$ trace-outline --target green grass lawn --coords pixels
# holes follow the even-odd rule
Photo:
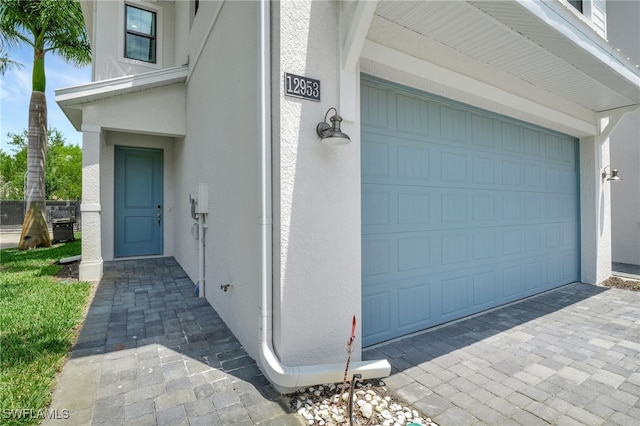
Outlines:
[[[54,263],[60,259],[80,254],[80,240],[57,245],[50,248],[21,251],[14,249],[0,250],[0,424],[37,424],[39,415],[45,413],[50,402],[56,375],[61,369],[74,341],[78,325],[83,316],[90,292],[90,284],[76,281],[59,282],[54,275],[62,268]]]

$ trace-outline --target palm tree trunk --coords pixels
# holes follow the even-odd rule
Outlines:
[[[27,195],[26,193],[27,209],[22,229],[19,245],[19,249],[23,249],[52,246],[47,224],[45,217],[46,213],[45,201],[46,199],[45,180],[47,138],[47,117],[46,98],[44,92],[34,90],[31,97],[29,111]]]

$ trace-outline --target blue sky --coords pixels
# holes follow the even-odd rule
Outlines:
[[[28,128],[28,109],[31,92],[31,78],[33,58],[33,52],[30,46],[23,47],[18,48],[7,48],[9,56],[12,60],[22,63],[23,68],[13,68],[6,71],[5,75],[0,76],[0,149],[6,152],[10,152],[7,146],[7,133],[19,133]],[[45,68],[47,80],[46,92],[49,129],[56,128],[65,136],[67,143],[81,146],[82,134],[75,130],[62,111],[55,102],[55,89],[83,84],[91,81],[91,67],[77,68],[66,63],[54,54],[47,52],[45,59]]]

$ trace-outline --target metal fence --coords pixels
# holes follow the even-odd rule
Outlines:
[[[22,200],[0,200],[0,224],[3,228],[10,227],[14,227],[18,228],[22,226],[26,212],[26,202]],[[76,222],[76,229],[81,231],[81,222],[80,201],[58,200],[46,200],[46,217],[47,221],[51,226],[51,218],[63,215],[66,217],[74,218]]]

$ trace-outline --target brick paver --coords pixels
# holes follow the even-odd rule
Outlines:
[[[462,321],[364,350],[364,359],[388,358],[392,365],[392,376],[385,381],[391,391],[420,407],[441,425],[482,424],[560,425],[585,424],[640,424],[640,293],[576,283]],[[416,365],[421,373],[416,374]]]
[[[173,257],[109,262],[105,264],[105,273],[98,287],[77,342],[61,376],[50,408],[60,413],[68,413],[68,418],[47,420],[44,424],[85,425],[221,425],[244,424],[285,425],[301,424],[301,418],[288,410],[282,397],[269,383],[212,307],[205,300],[196,296],[193,284]]]
[[[387,358],[392,364],[392,375],[385,380],[390,391],[442,425],[629,424],[640,423],[640,293],[581,284],[573,284],[471,318],[364,350],[363,359]],[[44,424],[85,425],[183,425],[299,425],[302,419],[288,410],[284,398],[272,387],[212,307],[194,294],[194,285],[173,257],[105,263],[105,274],[97,290],[74,350],[62,373],[50,409],[59,411],[68,410],[68,418],[47,420]]]

